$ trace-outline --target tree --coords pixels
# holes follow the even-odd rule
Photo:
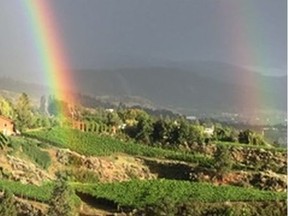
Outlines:
[[[75,214],[75,210],[73,198],[74,193],[70,186],[63,180],[59,180],[56,184],[54,188],[47,215],[50,216],[60,216],[58,215],[65,216],[74,216]]]
[[[47,101],[48,102],[46,98],[46,96],[41,96],[40,101],[40,105],[39,109],[40,113],[45,115],[48,114],[48,109],[47,111],[48,105]]]
[[[4,194],[2,200],[0,204],[0,215],[3,216],[17,216],[17,212],[15,204],[15,201],[13,195],[10,191],[6,190],[8,191],[4,191]]]
[[[114,127],[119,125],[121,122],[121,120],[116,112],[108,112],[107,117],[106,115],[107,120],[106,118],[106,124],[109,126],[113,126],[111,127],[115,126]]]
[[[220,145],[222,146],[217,146],[217,149],[214,156],[214,167],[216,170],[216,177],[220,179],[222,179],[224,175],[230,171],[233,165],[233,162],[232,162],[229,149],[227,147]]]
[[[254,132],[250,130],[244,130],[246,131],[241,131],[239,134],[238,139],[239,143],[249,144],[254,145],[267,145],[267,144],[264,139],[261,135]]]
[[[248,144],[250,143],[250,139],[252,134],[252,131],[248,129],[249,130],[241,131],[239,134],[238,139],[239,143]]]
[[[52,96],[51,95],[48,99],[48,113],[51,115],[59,117],[68,116],[71,114],[69,108],[68,104],[65,101],[59,100]]]
[[[189,144],[193,144],[194,142],[199,143],[203,143],[205,138],[204,135],[204,128],[202,126],[198,125],[189,125],[189,131],[187,139],[187,143]]]
[[[16,122],[17,128],[21,131],[22,131],[28,128],[32,125],[34,119],[33,118],[33,112],[30,100],[27,94],[26,93],[22,93],[18,99],[16,105],[16,114],[17,112]]]
[[[174,145],[187,144],[188,138],[189,140],[190,130],[190,126],[188,122],[180,118],[179,123],[175,121],[172,126],[169,133],[169,137],[168,140],[170,144]]]
[[[153,130],[151,136],[153,142],[158,142],[162,144],[165,144],[166,140],[168,137],[169,129],[169,125],[165,120],[161,119],[160,119],[153,123]]]
[[[221,125],[217,125],[214,130],[213,137],[214,140],[228,142],[233,142],[237,141],[237,136],[236,131],[231,128],[227,127],[222,127]]]
[[[15,117],[15,113],[12,103],[8,99],[4,98],[0,98],[0,115],[7,116],[5,117],[13,118]]]
[[[146,113],[141,115],[136,118],[137,122],[137,124],[135,130],[135,138],[137,141],[141,141],[145,143],[145,144],[149,144],[150,142],[150,137],[153,129],[152,124],[152,120],[148,114]]]

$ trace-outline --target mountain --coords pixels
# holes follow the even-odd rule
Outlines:
[[[118,101],[131,102],[137,105],[144,105],[147,101],[147,106],[151,107],[166,108],[183,112],[186,114],[212,113],[227,112],[235,112],[245,114],[266,111],[274,113],[279,111],[286,112],[287,84],[287,76],[266,76],[254,71],[227,63],[198,61],[187,62],[158,61],[151,59],[145,59],[141,62],[125,62],[120,59],[111,63],[110,69],[84,70],[74,70],[73,72],[78,91],[83,95],[92,96],[87,103],[91,104],[91,99],[100,98],[107,103],[112,99],[114,104]],[[47,93],[48,88],[40,85],[17,81],[7,78],[1,78],[0,83],[1,89],[17,92],[25,92],[38,98],[42,95]],[[109,63],[103,62],[103,67]]]
[[[83,92],[95,95],[130,96],[137,96],[149,99],[156,104],[162,106],[202,111],[202,112],[221,111],[225,112],[232,111],[243,112],[259,110],[275,110],[286,111],[286,76],[280,77],[264,76],[256,72],[228,64],[211,62],[198,62],[191,65],[172,65],[175,67],[157,67],[127,68],[104,70],[80,70],[75,72],[75,76],[81,90]]]

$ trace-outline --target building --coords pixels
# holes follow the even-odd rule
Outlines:
[[[208,137],[212,137],[214,132],[214,126],[210,127],[208,127],[204,128],[204,134],[208,136]]]
[[[2,116],[0,116],[0,132],[7,136],[14,135],[15,133],[15,126],[14,122],[10,119],[6,117]]]

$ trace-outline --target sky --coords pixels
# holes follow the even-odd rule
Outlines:
[[[50,0],[59,30],[58,34],[62,42],[61,48],[69,61],[69,66],[74,69],[94,69],[106,67],[121,62],[143,63],[172,61],[177,62],[210,61],[225,62],[238,65],[265,73],[286,74],[287,26],[287,4],[285,0],[161,0]],[[7,75],[26,78],[33,73],[34,80],[40,75],[42,64],[37,59],[39,54],[35,48],[35,36],[31,31],[30,21],[23,7],[19,0],[0,0],[0,76]]]

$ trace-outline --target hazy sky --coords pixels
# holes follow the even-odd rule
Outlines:
[[[266,69],[277,72],[286,72],[286,39],[287,30],[286,15],[287,11],[286,0],[49,0],[54,10],[56,20],[60,30],[59,35],[63,43],[71,67],[85,69],[105,66],[106,62],[125,61],[135,61],[145,59],[151,59],[155,61],[183,61],[208,60],[228,62],[259,70]],[[25,74],[31,71],[35,72],[41,69],[41,65],[37,60],[37,53],[34,42],[35,38],[31,32],[29,21],[25,15],[24,7],[20,4],[20,0],[0,0],[0,75],[11,73]]]

